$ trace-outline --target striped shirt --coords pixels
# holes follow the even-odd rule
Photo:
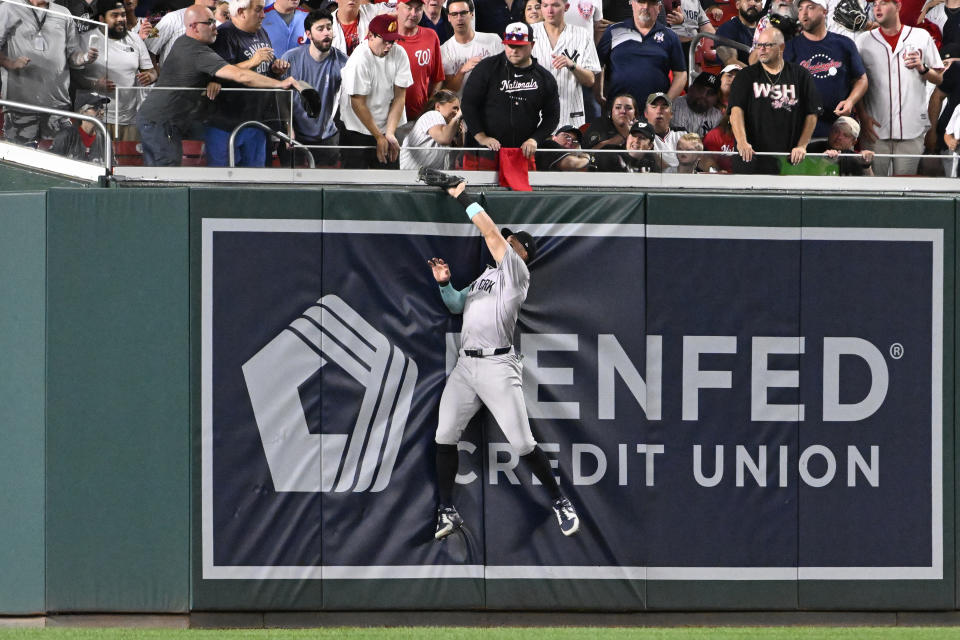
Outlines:
[[[552,66],[553,55],[565,55],[583,69],[598,74],[601,70],[592,34],[584,28],[566,25],[552,48],[543,22],[532,25],[534,42],[532,53],[537,62],[550,71],[556,80],[559,92],[560,108],[560,117],[559,126],[570,125],[578,127],[585,123],[582,87],[571,70],[566,68],[556,69]]]

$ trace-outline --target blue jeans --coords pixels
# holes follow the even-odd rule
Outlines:
[[[266,158],[266,135],[263,131],[251,127],[247,127],[239,132],[234,140],[235,160],[235,167],[264,167]],[[205,138],[207,161],[207,166],[228,166],[228,147],[230,135],[230,131],[208,126],[205,130]]]
[[[178,127],[170,122],[155,122],[143,120],[138,116],[136,121],[141,139],[145,166],[180,166],[182,162],[182,135]]]

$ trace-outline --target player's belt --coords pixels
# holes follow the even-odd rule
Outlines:
[[[492,356],[501,355],[508,353],[512,350],[512,347],[502,347],[500,348],[474,349],[470,350],[466,349],[462,350],[463,355],[469,357],[480,358]]]

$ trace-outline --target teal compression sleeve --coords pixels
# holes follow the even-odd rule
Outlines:
[[[440,287],[440,290],[443,301],[451,313],[456,314],[460,314],[464,310],[468,287],[461,290],[457,290],[451,286],[448,281],[448,283]]]

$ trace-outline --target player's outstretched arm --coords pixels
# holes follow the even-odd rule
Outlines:
[[[449,267],[443,259],[434,257],[427,261],[431,268],[435,279],[439,285],[442,299],[450,312],[454,314],[462,313],[465,303],[469,287],[459,290],[454,289],[450,284],[451,273]]]
[[[492,256],[499,265],[509,248],[506,241],[501,234],[497,226],[479,204],[466,194],[466,181],[462,181],[455,186],[447,189],[448,194],[463,204],[470,219],[480,231]]]

